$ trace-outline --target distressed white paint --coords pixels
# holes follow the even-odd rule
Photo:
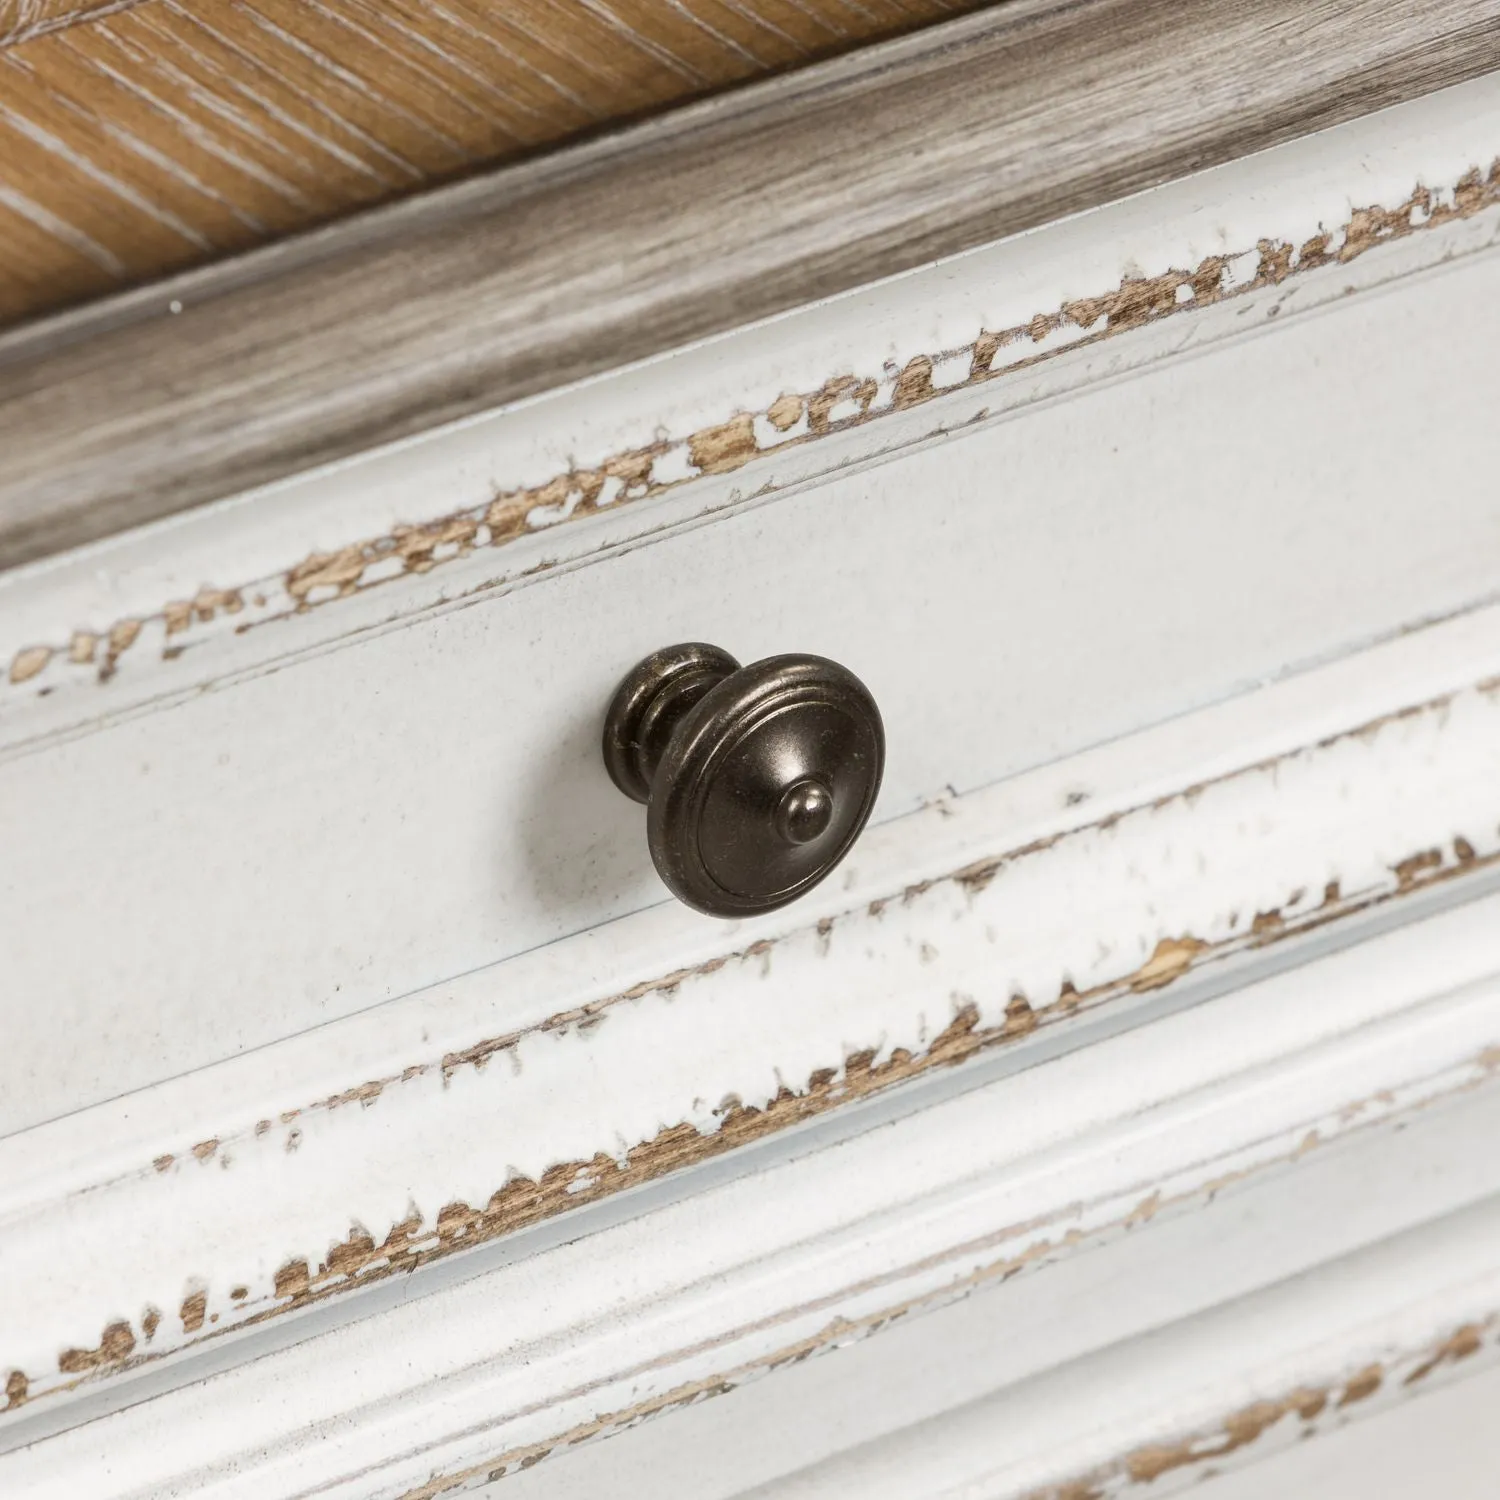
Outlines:
[[[761,412],[783,392],[812,390],[837,373],[873,374],[971,342],[982,329],[1007,328],[1117,287],[1122,278],[1192,268],[1208,255],[1251,253],[1262,237],[1296,244],[1346,223],[1353,207],[1400,205],[1419,183],[1441,188],[1500,157],[1500,78],[1466,83],[1135,197],[556,394],[461,423],[384,452],[211,507],[0,579],[0,661],[22,645],[157,612],[168,599],[190,599],[206,581],[220,588],[276,579],[305,555],[486,503],[495,491],[533,485],[666,434],[679,440],[742,411]],[[1350,267],[1357,284],[1370,272]]]
[[[96,1347],[107,1324],[126,1321],[139,1351],[166,1354],[277,1308],[276,1272],[297,1258],[317,1267],[356,1226],[375,1241],[415,1213],[414,1243],[433,1250],[439,1211],[453,1201],[481,1206],[512,1177],[627,1153],[668,1126],[719,1129],[726,1097],[756,1109],[865,1048],[881,1063],[901,1049],[920,1058],[960,1006],[972,1005],[978,1029],[998,1029],[1021,994],[1042,1023],[995,1058],[1008,1071],[1204,996],[1203,984],[1242,983],[1280,953],[1251,934],[1255,914],[1278,910],[1291,936],[1306,923],[1314,944],[1354,940],[1430,899],[1399,873],[1411,856],[1429,852],[1455,898],[1492,890],[1500,829],[1500,609],[1442,625],[998,787],[945,802],[872,830],[846,875],[799,909],[734,928],[703,926],[689,940],[671,908],[656,909],[254,1053],[0,1141],[0,1364],[24,1371],[40,1420],[69,1402],[59,1351]],[[1419,944],[1421,971],[1393,970],[1389,989],[1364,979],[1303,1010],[1302,1021],[1324,1041],[1410,1004],[1484,976],[1500,932],[1487,905],[1470,937]],[[1413,1088],[1467,1086],[1485,1044],[1449,1018],[1439,1030],[1452,1058],[1419,1065]],[[1132,989],[1159,944],[1188,938],[1206,945],[1182,992]],[[1283,1138],[1259,1109],[1235,1117],[1252,1135],[1202,1168],[1207,1182],[1265,1135],[1279,1158]],[[1071,1131],[1111,1108],[1091,1084],[1058,1095]],[[443,1059],[514,1028],[525,1033],[480,1068]],[[1134,1065],[1121,1076],[1139,1108],[1167,1093]],[[626,989],[727,955],[729,962],[630,998]],[[177,1309],[200,1291],[210,1322],[187,1338]],[[984,885],[944,877],[1018,850]],[[368,1080],[385,1081],[372,1103],[319,1104]],[[546,1026],[547,1018],[599,1001],[595,1024]],[[1066,982],[1087,998],[1077,1009],[1053,1009]],[[1123,1214],[1149,1194],[1131,1169]],[[1177,1061],[1197,1081],[1206,1058],[1192,1048]],[[1241,1037],[1227,1054],[1245,1067],[1256,1050]],[[1352,1051],[1338,1062],[1344,1087],[1358,1076]],[[1409,1036],[1396,1051],[1415,1067],[1421,1050]],[[164,1315],[147,1348],[146,1308]],[[1473,1021],[1482,1030],[1494,1022],[1486,999]]]
[[[879,1500],[1055,1500],[1054,1485],[1086,1479],[1108,1500],[1182,1494],[1239,1500],[1284,1493],[1302,1500],[1406,1500],[1413,1495],[1490,1495],[1494,1488],[1449,1491],[1439,1476],[1493,1462],[1493,1424],[1468,1401],[1464,1421],[1436,1434],[1431,1402],[1460,1394],[1470,1379],[1492,1403],[1496,1369],[1495,1197],[1481,1194],[1446,1215],[1433,1193],[1434,1218],[1414,1228],[1391,1212],[1391,1184],[1410,1172],[1437,1179],[1489,1125],[1485,1107],[1467,1101],[1440,1121],[1417,1115],[1398,1136],[1379,1132],[1277,1179],[1236,1187],[1193,1214],[1141,1228],[1112,1243],[885,1332],[601,1443],[566,1452],[481,1492],[521,1500],[582,1500],[603,1493],[629,1500],[817,1500],[856,1494]],[[1427,1473],[1426,1485],[1338,1484],[1373,1470],[1348,1458],[1393,1419],[1413,1448],[1446,1435],[1453,1448],[1390,1475]],[[1300,1390],[1327,1392],[1327,1405],[1310,1423],[1288,1413],[1247,1446],[1224,1457],[1225,1419]],[[1204,1458],[1132,1485],[1120,1461],[1149,1444],[1192,1441]],[[1444,1362],[1413,1386],[1404,1384],[1454,1331],[1472,1322],[1482,1328],[1483,1348],[1456,1366]],[[1382,1386],[1364,1400],[1340,1407],[1352,1376],[1379,1364]],[[1318,1265],[1303,1260],[1299,1237],[1332,1254]]]
[[[1405,1500],[1413,1495],[1440,1495],[1445,1500],[1490,1500],[1500,1459],[1500,1430],[1492,1418],[1500,1399],[1500,1368],[1492,1367],[1471,1377],[1448,1383],[1374,1421],[1353,1421],[1314,1444],[1299,1444],[1254,1465],[1211,1481],[1211,1487],[1200,1490],[1200,1500],[1259,1500],[1270,1494],[1293,1495],[1311,1500]]]
[[[194,665],[162,671],[160,612],[169,601],[190,601],[203,586],[243,589],[249,608],[218,624],[231,638],[212,654],[218,673],[264,660],[288,647],[339,636],[355,625],[398,617],[473,585],[443,570],[402,598],[385,589],[370,615],[265,632],[250,651],[225,649],[246,619],[286,611],[285,572],[310,555],[485,505],[496,494],[536,484],[662,438],[671,445],[653,475],[661,483],[689,476],[687,439],[742,412],[762,413],[783,393],[813,391],[834,375],[870,376],[880,382],[885,404],[899,369],[915,355],[931,355],[938,388],[963,374],[968,358],[942,355],[967,348],[982,331],[1015,328],[1078,299],[1109,293],[1125,279],[1193,269],[1207,256],[1231,254],[1226,287],[1253,275],[1260,240],[1299,245],[1321,231],[1338,236],[1354,208],[1399,206],[1422,184],[1449,198],[1454,183],[1500,158],[1500,79],[1483,78],[1115,204],[652,361],[17,571],[0,578],[0,663],[38,642],[65,648],[72,631],[102,632],[130,617],[154,621],[110,687],[110,707],[173,691],[209,675],[196,645],[214,632],[200,625],[186,639]],[[1209,343],[1268,317],[1287,316],[1474,250],[1493,238],[1493,225],[1468,222],[1386,248],[1222,317],[1172,330],[1166,349]],[[824,443],[781,449],[750,472],[696,490],[687,513],[831,472],[849,461],[898,448],[942,425],[929,410],[917,423],[880,423],[850,449]],[[941,420],[956,426],[980,410],[1004,410],[1160,359],[1164,341],[1138,336],[1041,381],[1019,375],[987,384]],[[34,703],[35,681],[18,694],[0,681],[0,735],[16,735],[14,697],[31,703],[25,733],[98,713],[93,692],[80,704]],[[482,562],[477,578],[515,577],[540,558],[591,550],[610,530]],[[1071,326],[1000,349],[995,369],[1053,351],[1085,335]],[[781,444],[805,434],[805,421],[782,433],[760,416],[758,441]],[[632,517],[625,535],[656,529],[670,514]],[[57,657],[49,681],[93,678]]]
[[[1500,1219],[1500,1162],[1469,1147],[1500,1125],[1500,1084],[1485,1060],[1500,1037],[1500,898],[1490,897],[840,1140],[818,1142],[617,1223],[580,1220],[569,1236],[472,1259],[463,1277],[418,1277],[397,1296],[371,1295],[353,1322],[295,1327],[281,1344],[248,1343],[165,1387],[147,1381],[121,1409],[48,1437],[45,1402],[12,1426],[0,1483],[29,1497],[398,1497],[437,1475],[484,1467],[696,1382],[740,1384],[807,1338],[826,1348],[853,1342],[900,1308],[934,1308],[972,1289],[980,1294],[957,1318],[969,1336],[927,1343],[925,1368],[949,1350],[935,1385],[891,1378],[921,1333],[878,1332],[846,1376],[836,1353],[798,1419],[715,1445],[675,1433],[676,1459],[623,1472],[617,1495],[726,1497],[920,1420],[965,1420],[971,1401],[998,1400],[1003,1412],[962,1457],[1005,1476],[984,1492],[1014,1497],[1145,1442],[1210,1424],[1251,1399],[1342,1377],[1372,1357],[1412,1355],[1500,1305],[1492,1248]],[[515,1480],[521,1495],[599,1493],[568,1482],[569,1457]],[[904,1496],[897,1473],[873,1493]]]
[[[0,1492],[40,1496],[393,1497],[697,1382],[739,1384],[803,1339],[948,1298],[1014,1260],[1027,1275],[687,1415],[507,1481],[522,1499],[611,1494],[1025,1494],[1374,1358],[1416,1359],[1460,1319],[1500,1314],[1493,1262],[1500,1168],[1479,1148],[1500,1124],[1492,1051],[1500,1041],[1500,630],[1494,391],[1500,368],[1500,257],[1492,212],[764,458],[732,476],[695,477],[680,440],[657,464],[677,490],[576,522],[565,498],[536,535],[238,634],[287,604],[281,571],[310,552],[453,511],[667,432],[674,439],[847,370],[883,380],[919,352],[949,388],[976,333],[1270,236],[1293,242],[1500,156],[1500,81],[1482,81],[631,371],[0,578],[0,657],[217,587],[264,581],[268,603],[185,633],[172,660],[157,619],[110,680],[27,678],[4,691],[0,770],[0,1373],[24,1371],[31,1401],[0,1417]],[[660,902],[636,810],[601,776],[596,726],[614,679],[643,651],[676,637],[713,638],[748,658],[783,648],[827,651],[872,682],[892,736],[881,816],[837,878],[788,913],[729,926]],[[755,1109],[857,1053],[922,1055],[963,1006],[994,1031],[1020,995],[1042,1024],[985,1057],[621,1199],[587,1203],[563,1219],[306,1311],[278,1311],[277,1271],[417,1215],[428,1246],[441,1208],[600,1154],[621,1159],[674,1125],[712,1137],[730,1100]],[[152,1362],[69,1391],[58,1360],[121,1321]],[[1132,987],[1162,943],[1204,943],[1197,969],[1160,992]],[[1303,934],[1261,948],[1251,923],[1269,911]],[[443,1058],[518,1032],[482,1069]],[[201,1291],[208,1321],[189,1334],[178,1309]],[[596,1024],[546,1022],[592,1001]],[[950,877],[1011,855],[988,882]],[[375,1080],[378,1098],[326,1103]]]
[[[965,793],[1493,595],[1500,533],[1490,392],[1500,373],[1500,251],[1284,322],[1273,336],[1227,340],[863,464],[789,490],[694,526],[685,492],[677,526],[506,589],[487,590],[484,554],[447,565],[452,600],[382,626],[381,589],[307,617],[346,615],[341,638],[295,649],[300,618],[245,635],[233,672],[182,662],[186,691],[13,747],[0,780],[0,830],[26,856],[0,871],[0,952],[11,1045],[0,1065],[0,1129],[13,1130],[359,1011],[650,906],[663,894],[646,857],[639,812],[607,783],[596,752],[599,720],[617,677],[643,653],[673,639],[714,639],[747,659],[785,649],[815,650],[846,662],[871,684],[890,730],[882,821],[954,790]],[[704,920],[682,911],[668,919],[688,949]],[[284,629],[273,659],[252,659]],[[1201,316],[1239,317],[1231,302]],[[1170,320],[1148,334],[1173,342]]]

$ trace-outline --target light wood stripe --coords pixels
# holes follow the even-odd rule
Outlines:
[[[131,8],[142,0],[74,0],[0,0],[0,46],[11,45]]]
[[[19,318],[37,300],[47,294],[49,287],[61,284],[75,288],[79,297],[122,280],[126,270],[111,253],[0,181],[0,320]]]
[[[71,0],[0,0],[0,185],[35,207],[26,232],[8,228],[0,247],[0,320],[11,321],[217,258],[482,166],[501,163],[611,121],[626,119],[941,18],[974,0],[504,0],[131,0],[93,5]]]

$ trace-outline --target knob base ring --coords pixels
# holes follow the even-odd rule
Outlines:
[[[660,649],[643,658],[620,682],[606,715],[603,736],[603,759],[614,786],[637,803],[648,804],[655,771],[673,729],[704,694],[740,667],[738,661],[720,648],[701,642],[688,642]]]

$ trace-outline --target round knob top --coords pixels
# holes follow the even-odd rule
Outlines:
[[[866,687],[843,666],[816,656],[784,655],[738,668],[717,648],[692,645],[653,654],[620,685],[606,725],[605,758],[615,782],[629,795],[648,801],[648,840],[654,862],[665,883],[686,903],[713,915],[738,916],[773,909],[796,899],[828,874],[848,851],[871,813],[883,771],[884,735],[878,710]]]

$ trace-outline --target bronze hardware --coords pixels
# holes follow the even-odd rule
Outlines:
[[[622,792],[647,806],[648,845],[660,877],[683,902],[710,915],[737,917],[775,909],[796,899],[822,880],[844,857],[863,828],[879,791],[884,761],[884,732],[878,709],[866,687],[842,665],[812,655],[781,655],[742,667],[727,652],[702,643],[687,643],[657,651],[638,664],[619,685],[606,716],[603,749],[608,773]]]

